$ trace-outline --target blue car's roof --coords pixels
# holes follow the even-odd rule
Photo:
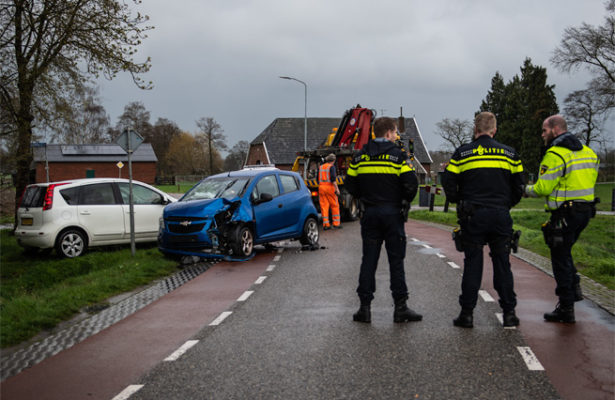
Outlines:
[[[245,168],[241,170],[233,171],[226,172],[210,176],[209,178],[218,178],[231,176],[232,177],[253,177],[273,171],[281,171],[280,169],[272,167],[256,167],[254,168]],[[289,171],[283,171],[286,172],[291,172]]]

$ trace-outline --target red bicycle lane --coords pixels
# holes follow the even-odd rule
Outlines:
[[[230,307],[265,271],[274,256],[271,252],[259,253],[248,263],[219,262],[202,274],[126,318],[77,344],[2,382],[0,392],[2,399],[34,400],[111,399],[128,386],[137,382],[140,377],[172,353],[205,326]]]
[[[544,321],[543,313],[554,310],[558,298],[554,295],[555,283],[553,278],[530,264],[516,257],[510,257],[518,303],[516,311],[521,323],[518,328],[526,341],[544,368],[550,380],[563,399],[596,399],[613,400],[615,384],[615,317],[588,300],[577,302],[575,306],[576,324],[549,323]],[[407,234],[440,250],[447,258],[463,268],[463,253],[456,251],[449,230],[416,221],[409,220],[406,226]],[[488,246],[485,247],[482,288],[497,300],[497,293],[493,287],[493,272],[488,254]],[[451,304],[451,321],[459,312],[459,304]],[[461,274],[458,288],[461,290]]]

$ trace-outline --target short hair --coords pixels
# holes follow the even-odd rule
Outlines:
[[[568,128],[567,129],[567,124],[564,118],[560,115],[552,115],[545,120],[546,125],[551,129],[553,129],[556,127],[560,128],[561,132],[567,132]]]
[[[496,118],[494,114],[490,112],[485,111],[478,114],[475,119],[474,123],[476,129],[478,133],[488,133],[496,130],[497,126],[497,122]]]
[[[390,130],[396,131],[397,127],[397,124],[395,119],[388,117],[379,117],[374,122],[374,135],[377,137],[384,137],[385,133]]]

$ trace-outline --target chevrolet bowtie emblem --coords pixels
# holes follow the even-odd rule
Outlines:
[[[181,225],[185,227],[186,227],[191,224],[191,221],[185,220],[187,221],[183,221],[179,223]]]

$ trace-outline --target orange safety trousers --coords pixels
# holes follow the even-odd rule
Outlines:
[[[329,208],[331,208],[331,218],[334,226],[340,226],[340,210],[337,196],[335,193],[335,188],[333,184],[328,182],[324,182],[319,184],[319,200],[323,222],[323,227],[330,227]]]

